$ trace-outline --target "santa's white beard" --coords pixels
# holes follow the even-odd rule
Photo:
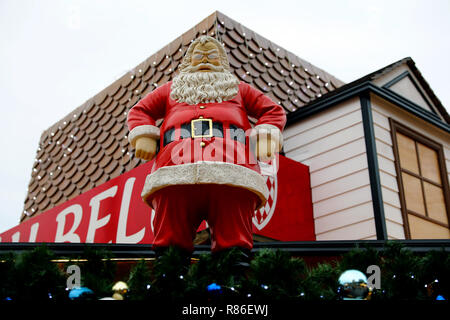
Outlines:
[[[237,95],[238,91],[239,80],[234,75],[227,71],[220,71],[202,72],[187,70],[187,68],[174,78],[171,88],[171,98],[179,102],[184,102],[191,105],[202,103],[207,103],[227,101],[232,99]]]

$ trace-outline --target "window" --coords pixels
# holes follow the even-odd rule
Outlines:
[[[449,188],[442,146],[424,137],[418,133],[391,120],[391,129],[393,141],[398,183],[406,239],[450,239],[449,218]]]

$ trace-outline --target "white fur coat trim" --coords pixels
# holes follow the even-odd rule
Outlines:
[[[255,171],[247,168],[243,166],[230,163],[209,161],[199,161],[201,162],[162,167],[147,176],[141,196],[146,203],[150,206],[152,204],[146,201],[146,198],[158,190],[168,186],[175,185],[208,184],[221,184],[244,188],[255,193],[260,198],[261,202],[259,208],[265,205],[269,195],[269,191],[266,184],[266,179],[262,175]]]
[[[135,147],[135,145],[137,138],[142,137],[147,137],[159,140],[160,136],[160,130],[158,127],[151,125],[142,125],[136,127],[129,132],[128,139],[132,146]]]

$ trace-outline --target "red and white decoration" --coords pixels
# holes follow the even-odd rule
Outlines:
[[[152,211],[141,199],[141,192],[145,182],[146,174],[151,170],[153,160],[78,196],[62,204],[36,216],[1,234],[0,238],[1,242],[46,242],[101,243],[134,243],[151,244],[153,240],[153,234],[151,225]],[[270,195],[265,207],[256,211],[253,220],[255,234],[281,241],[308,241],[315,240],[314,226],[309,175],[309,167],[280,155],[272,166],[263,166],[262,172],[266,177]],[[203,222],[199,231],[207,225]]]

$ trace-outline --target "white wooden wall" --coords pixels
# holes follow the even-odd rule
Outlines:
[[[405,238],[400,207],[399,192],[394,161],[394,156],[389,121],[389,117],[402,124],[443,145],[447,171],[448,174],[450,171],[450,135],[446,134],[421,120],[394,106],[372,95],[371,100],[373,115],[375,134],[383,197],[387,231],[390,239],[403,239]]]
[[[365,144],[359,98],[354,98],[290,126],[284,132],[285,141],[284,148],[287,157],[310,166],[312,197],[316,236],[317,240],[343,240],[376,239],[376,235]]]

